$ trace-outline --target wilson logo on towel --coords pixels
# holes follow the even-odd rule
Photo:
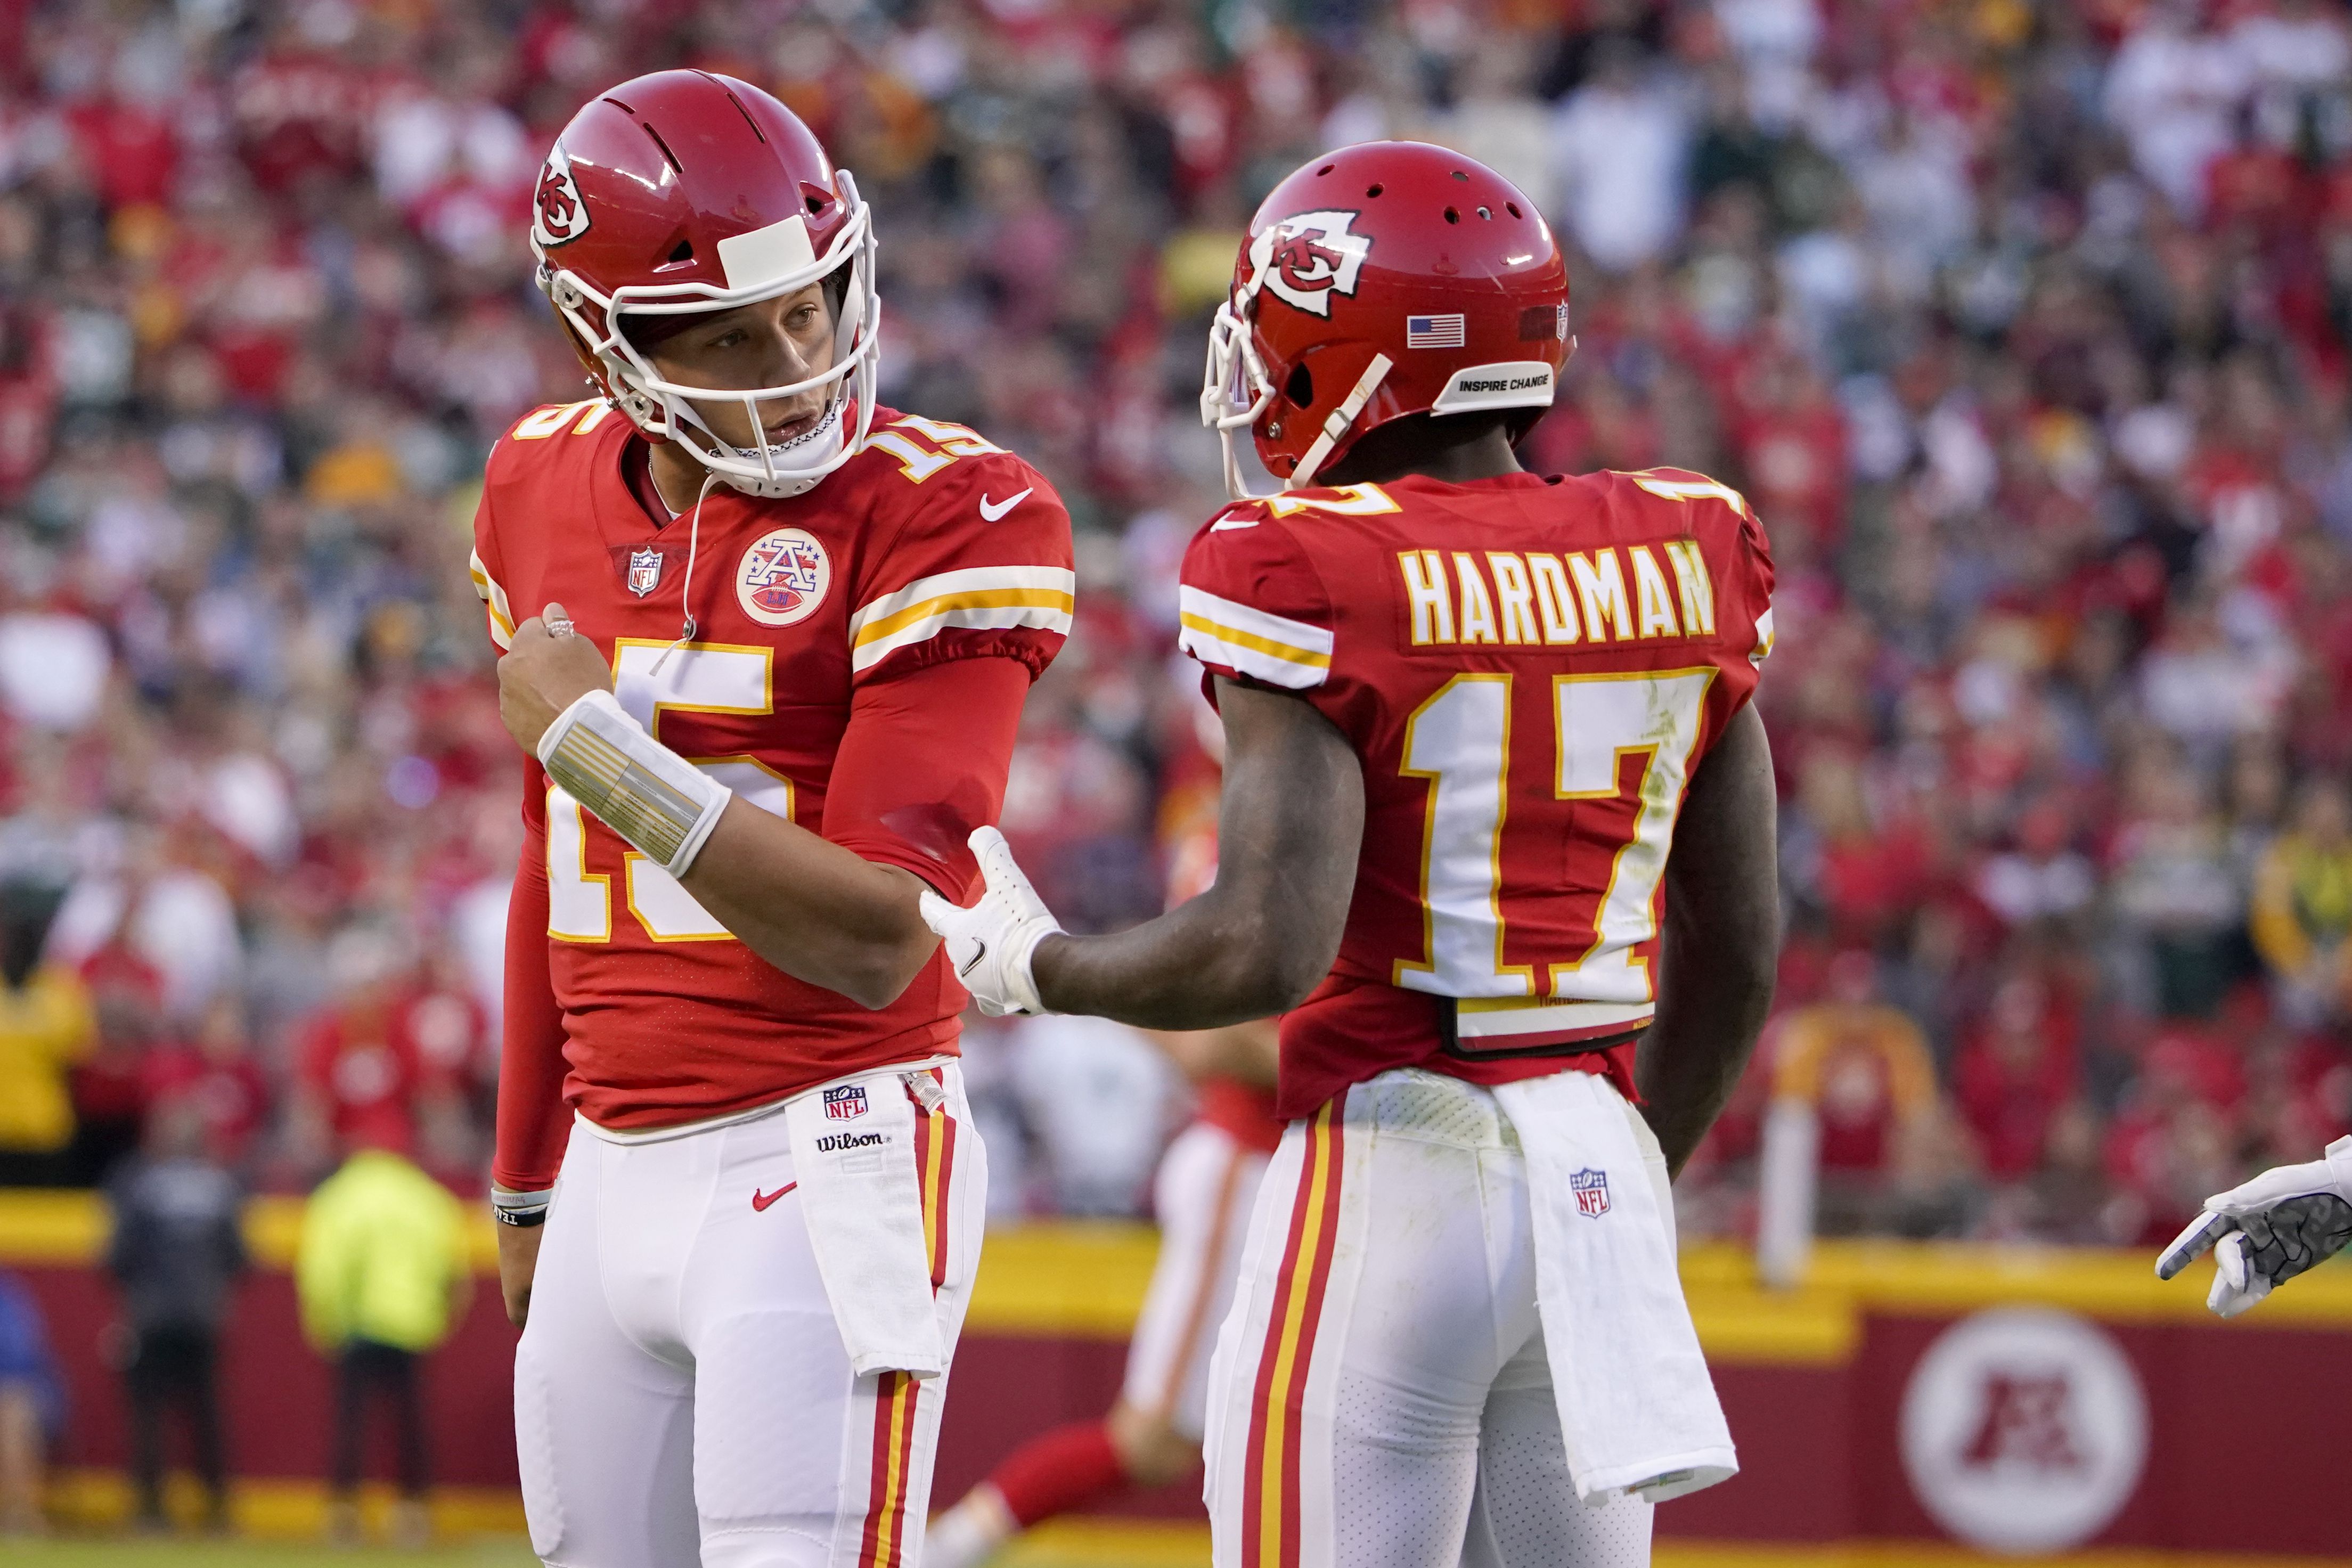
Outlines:
[[[1588,1217],[1598,1217],[1610,1210],[1611,1203],[1606,1173],[1586,1167],[1570,1174],[1570,1184],[1575,1195],[1580,1213]]]
[[[853,1120],[866,1115],[869,1110],[866,1089],[861,1085],[853,1084],[823,1090],[822,1101],[825,1118],[835,1120]]]

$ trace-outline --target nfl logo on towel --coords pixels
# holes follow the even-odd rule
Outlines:
[[[855,1084],[823,1090],[823,1104],[825,1117],[835,1120],[851,1120],[866,1115],[869,1108],[864,1086]]]
[[[663,553],[657,548],[648,547],[633,552],[628,557],[626,585],[634,596],[643,597],[654,591],[661,577],[664,562]]]
[[[1408,349],[1460,349],[1465,344],[1465,316],[1461,313],[1436,315],[1409,315],[1406,320],[1406,345]]]
[[[1570,1174],[1570,1184],[1576,1198],[1580,1213],[1588,1217],[1598,1217],[1610,1210],[1611,1203],[1606,1173],[1586,1167]]]

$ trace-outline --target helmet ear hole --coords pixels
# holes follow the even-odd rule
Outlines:
[[[1304,409],[1312,403],[1314,396],[1313,377],[1307,366],[1302,363],[1294,366],[1286,381],[1285,396],[1296,405]]]

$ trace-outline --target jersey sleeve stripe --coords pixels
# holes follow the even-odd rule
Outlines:
[[[490,575],[478,551],[469,555],[469,574],[478,595],[484,601],[488,611],[490,634],[494,642],[501,650],[510,647],[515,626],[507,593]]]
[[[923,617],[934,602],[972,595],[1023,591],[1032,594],[1036,603],[1046,605],[1058,595],[1058,607],[1066,614],[1074,604],[1076,574],[1068,569],[1014,565],[959,569],[918,579],[903,588],[874,599],[853,614],[849,624],[853,644],[863,644],[869,637],[880,638]]]
[[[1326,668],[1335,645],[1333,633],[1327,628],[1273,614],[1183,584],[1179,591],[1179,608],[1185,625],[1197,621],[1226,640],[1265,649],[1287,649],[1306,661],[1318,660]]]
[[[1204,664],[1227,668],[1263,681],[1289,689],[1302,689],[1322,685],[1329,675],[1329,656],[1289,647],[1230,628],[1219,626],[1188,612],[1180,616],[1179,647]]]

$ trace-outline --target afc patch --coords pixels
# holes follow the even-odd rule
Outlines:
[[[1598,1217],[1607,1213],[1612,1206],[1606,1173],[1586,1167],[1571,1173],[1570,1182],[1580,1213],[1588,1217]]]
[[[833,1120],[853,1120],[866,1115],[869,1109],[866,1092],[862,1085],[852,1084],[822,1090],[822,1102],[825,1118]]]
[[[797,527],[772,530],[748,547],[738,567],[738,600],[746,614],[763,626],[781,626],[793,625],[813,614],[823,602],[830,584],[831,565],[823,545],[814,535]]]

